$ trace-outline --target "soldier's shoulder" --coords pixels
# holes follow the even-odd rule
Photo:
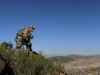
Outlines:
[[[22,31],[25,32],[29,32],[29,29],[27,28],[23,28]]]
[[[27,28],[23,28],[27,31],[29,31],[29,29]]]
[[[27,29],[24,27],[20,28],[23,29]]]
[[[28,30],[28,28],[22,27],[21,30]]]

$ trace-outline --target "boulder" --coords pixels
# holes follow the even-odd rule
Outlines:
[[[0,75],[14,75],[12,68],[10,68],[8,64],[7,64],[5,60],[1,59],[0,60]],[[2,58],[1,56],[0,58]]]

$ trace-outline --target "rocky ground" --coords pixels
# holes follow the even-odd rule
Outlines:
[[[0,56],[0,75],[14,75],[12,68],[9,67],[11,66],[8,66],[8,62],[7,64],[3,58],[2,60]]]
[[[93,56],[91,57],[87,59],[88,58],[82,58],[84,57],[80,58],[76,58],[75,61],[70,62],[66,63],[63,63],[63,65],[65,69],[66,72],[70,75],[100,75],[100,56]]]

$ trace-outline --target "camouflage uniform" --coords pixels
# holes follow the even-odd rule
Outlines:
[[[20,31],[19,30],[15,38],[15,42],[16,42],[16,50],[18,50],[18,51],[21,49],[22,45],[26,45],[26,50],[28,50],[28,51],[32,51],[32,48],[31,49],[32,45],[30,41],[30,39],[32,39],[34,37],[31,35],[31,32],[30,29],[33,29],[33,30],[35,29],[33,25],[30,25],[29,28],[23,28]],[[30,28],[30,29],[29,28]]]

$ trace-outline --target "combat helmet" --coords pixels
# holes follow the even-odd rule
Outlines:
[[[34,29],[36,28],[31,24],[29,27],[29,28]]]

